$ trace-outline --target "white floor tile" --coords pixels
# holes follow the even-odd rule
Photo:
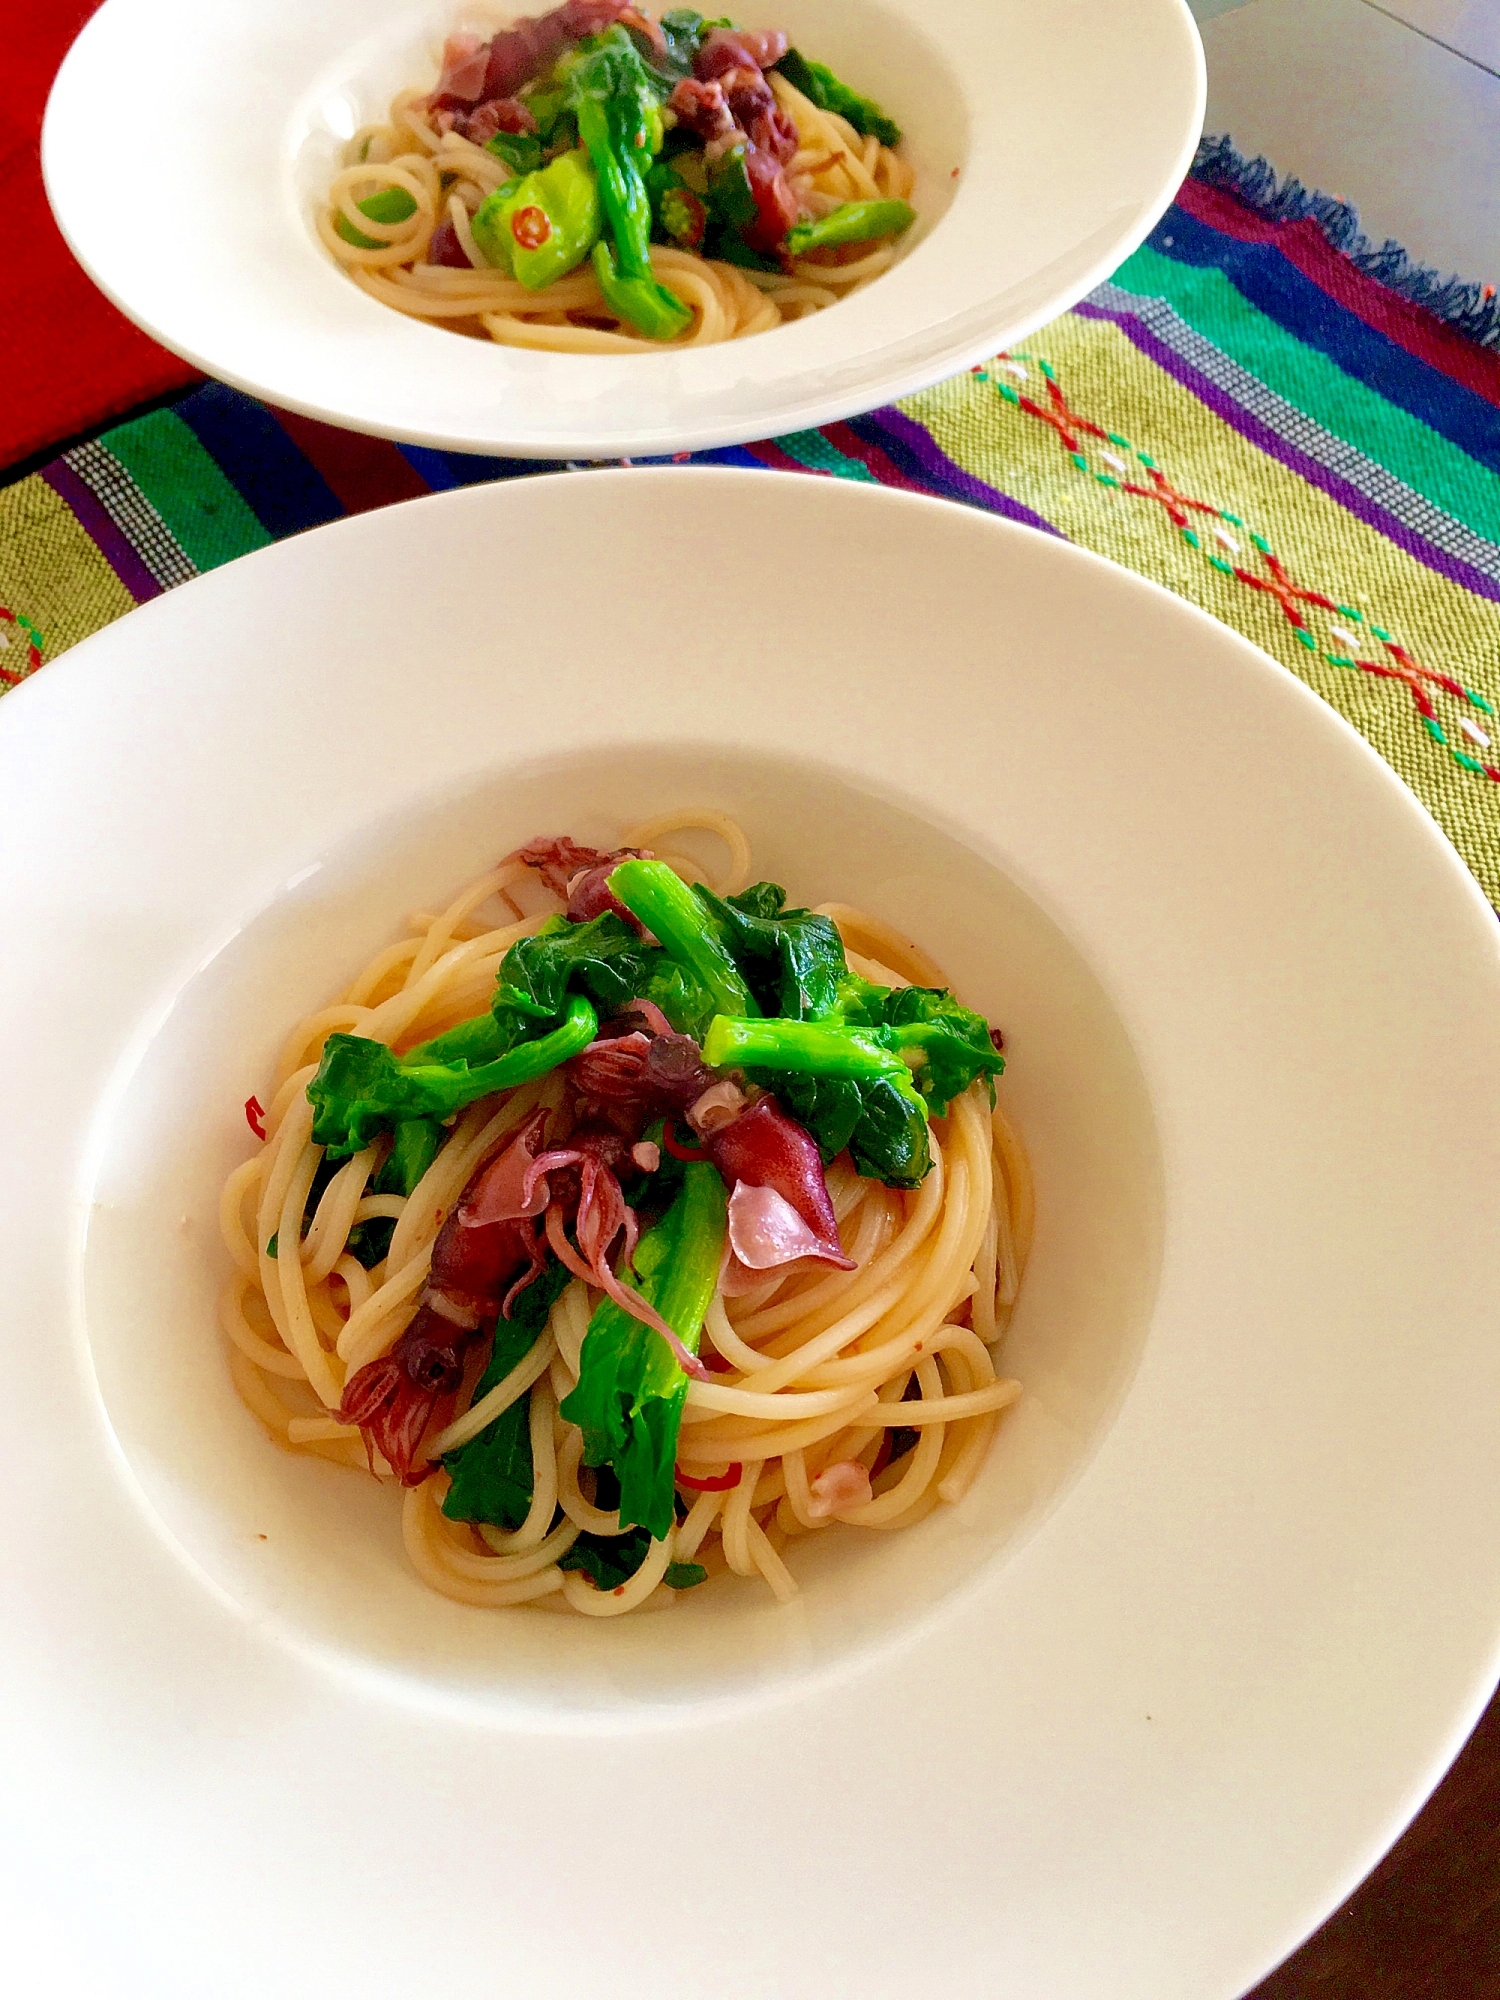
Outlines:
[[[1471,59],[1500,73],[1500,0],[1366,0],[1373,5]]]
[[[1207,132],[1228,133],[1242,153],[1264,154],[1281,173],[1295,173],[1305,184],[1353,201],[1374,240],[1395,237],[1419,261],[1481,281],[1500,282],[1500,79],[1359,0],[1253,0],[1202,23],[1209,75]],[[1392,4],[1420,12],[1426,0],[1392,0]],[[1485,0],[1483,11],[1500,16],[1500,0]],[[1440,0],[1430,0],[1433,17],[1444,11]]]

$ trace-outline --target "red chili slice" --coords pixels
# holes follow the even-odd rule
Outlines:
[[[525,207],[515,212],[511,219],[511,228],[514,239],[520,247],[529,250],[539,250],[549,239],[552,232],[552,225],[544,209],[535,205]]]
[[[730,1490],[739,1484],[743,1469],[741,1463],[732,1463],[726,1469],[725,1474],[712,1478],[699,1478],[686,1473],[679,1468],[675,1472],[676,1484],[700,1492],[717,1492]]]
[[[666,1150],[670,1155],[680,1161],[691,1163],[706,1161],[709,1157],[707,1150],[684,1145],[674,1137],[673,1122],[668,1120],[663,1129],[663,1143]]]
[[[255,1136],[263,1142],[267,1136],[263,1120],[266,1111],[256,1096],[252,1096],[245,1101],[243,1108],[247,1122]]]

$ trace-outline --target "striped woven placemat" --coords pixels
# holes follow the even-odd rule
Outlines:
[[[1493,903],[1500,899],[1500,311],[1490,290],[1438,282],[1361,239],[1350,212],[1209,147],[1150,241],[1089,298],[1011,354],[860,419],[753,445],[693,455],[699,461],[785,469],[906,487],[979,506],[1087,546],[1158,581],[1252,638],[1337,708],[1403,777],[1449,835]],[[405,448],[331,429],[210,384],[75,448],[0,491],[0,681],[10,687],[74,643],[163,590],[277,538],[342,515],[448,487],[558,468]],[[1233,755],[1232,745],[1183,742],[1183,754]]]

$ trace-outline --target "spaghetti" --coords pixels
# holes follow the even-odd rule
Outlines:
[[[987,1086],[1000,1061],[925,954],[876,919],[839,903],[797,912],[768,884],[746,889],[750,850],[738,825],[715,812],[686,810],[635,827],[615,853],[537,841],[479,877],[369,962],[341,999],[297,1024],[281,1056],[259,1150],[228,1177],[220,1214],[233,1269],[220,1301],[234,1379],[244,1400],[278,1444],[405,1483],[403,1538],[414,1569],[437,1592],[483,1608],[531,1603],[597,1617],[660,1606],[723,1571],[759,1577],[785,1601],[798,1544],[832,1527],[904,1529],[966,1493],[1019,1386],[993,1364],[1022,1280],[1033,1223],[1025,1152]],[[485,1085],[496,1020],[530,1024],[495,1061],[533,1065],[525,1081],[475,1095],[445,1122],[413,1112],[420,1093]],[[823,1157],[849,1118],[826,1070],[860,1061],[871,1069],[861,1117],[825,1170]],[[746,1017],[693,1015],[695,981],[727,980],[743,967]],[[718,835],[727,858],[715,878],[662,849],[687,828]],[[577,1052],[547,1069],[538,1054],[580,1011],[589,1017]],[[646,979],[703,1038],[677,1030],[645,995],[607,1000]],[[796,990],[819,1012],[770,1018],[758,1002]],[[890,1119],[885,1085],[922,1107],[903,1127]],[[814,1048],[823,1076],[774,1067],[787,1062]],[[737,1036],[754,1061],[713,1062]],[[893,1046],[928,1100],[893,1075]],[[574,990],[547,989],[565,953]],[[366,1066],[346,1091],[352,1050]]]
[[[315,223],[324,246],[368,296],[405,314],[500,344],[571,353],[637,353],[744,337],[827,308],[888,269],[911,219],[912,168],[893,147],[900,136],[881,110],[787,46],[785,35],[713,28],[685,9],[653,21],[621,0],[570,0],[551,14],[482,40],[476,33],[450,36],[437,89],[398,92],[384,121],[355,132]]]

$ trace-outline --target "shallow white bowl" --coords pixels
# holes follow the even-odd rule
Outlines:
[[[927,385],[1018,339],[1076,301],[1141,242],[1178,189],[1200,132],[1205,91],[1201,48],[1184,0],[1000,0],[769,0],[747,23],[785,26],[800,45],[885,102],[906,130],[921,223],[897,266],[855,297],[807,320],[746,341],[658,356],[557,356],[496,347],[413,321],[367,298],[335,267],[311,227],[345,136],[384,112],[396,88],[434,76],[443,32],[477,13],[455,0],[268,0],[107,0],[76,41],[54,85],[43,131],[43,168],[55,215],[75,254],[105,292],[151,335],[208,372],[283,407],[358,430],[449,450],[564,458],[666,453],[782,434],[847,416]]]
[[[942,502],[764,474],[666,469],[480,487],[342,522],[218,570],[91,639],[0,704],[0,782],[16,829],[0,874],[7,958],[0,1079],[0,1356],[12,1419],[0,1468],[0,1713],[8,1719],[0,1878],[13,1884],[9,1962],[45,1952],[47,1989],[129,1996],[408,1994],[420,1983],[455,1996],[993,1996],[1021,2000],[1231,2000],[1343,1897],[1432,1786],[1489,1695],[1500,1654],[1500,1361],[1492,1293],[1500,1233],[1500,939],[1474,884],[1408,792],[1336,716],[1252,647],[1161,591],[1067,546]],[[1004,1359],[1028,1387],[970,1498],[901,1536],[831,1535],[793,1559],[805,1592],[783,1611],[752,1583],[720,1582],[663,1616],[611,1624],[469,1610],[425,1594],[404,1569],[394,1494],[272,1448],[232,1393],[213,1316],[218,1182],[249,1145],[241,1114],[288,1022],[481,861],[541,827],[591,833],[688,797],[733,808],[793,893],[850,896],[919,935],[1008,1033],[1007,1102],[1032,1147],[1040,1191],[1036,1250]],[[819,585],[726,613],[722,550],[765,576],[794,548]],[[642,590],[635,529],[645,511],[677,558],[674,591]],[[496,587],[495,550],[545,617]]]

